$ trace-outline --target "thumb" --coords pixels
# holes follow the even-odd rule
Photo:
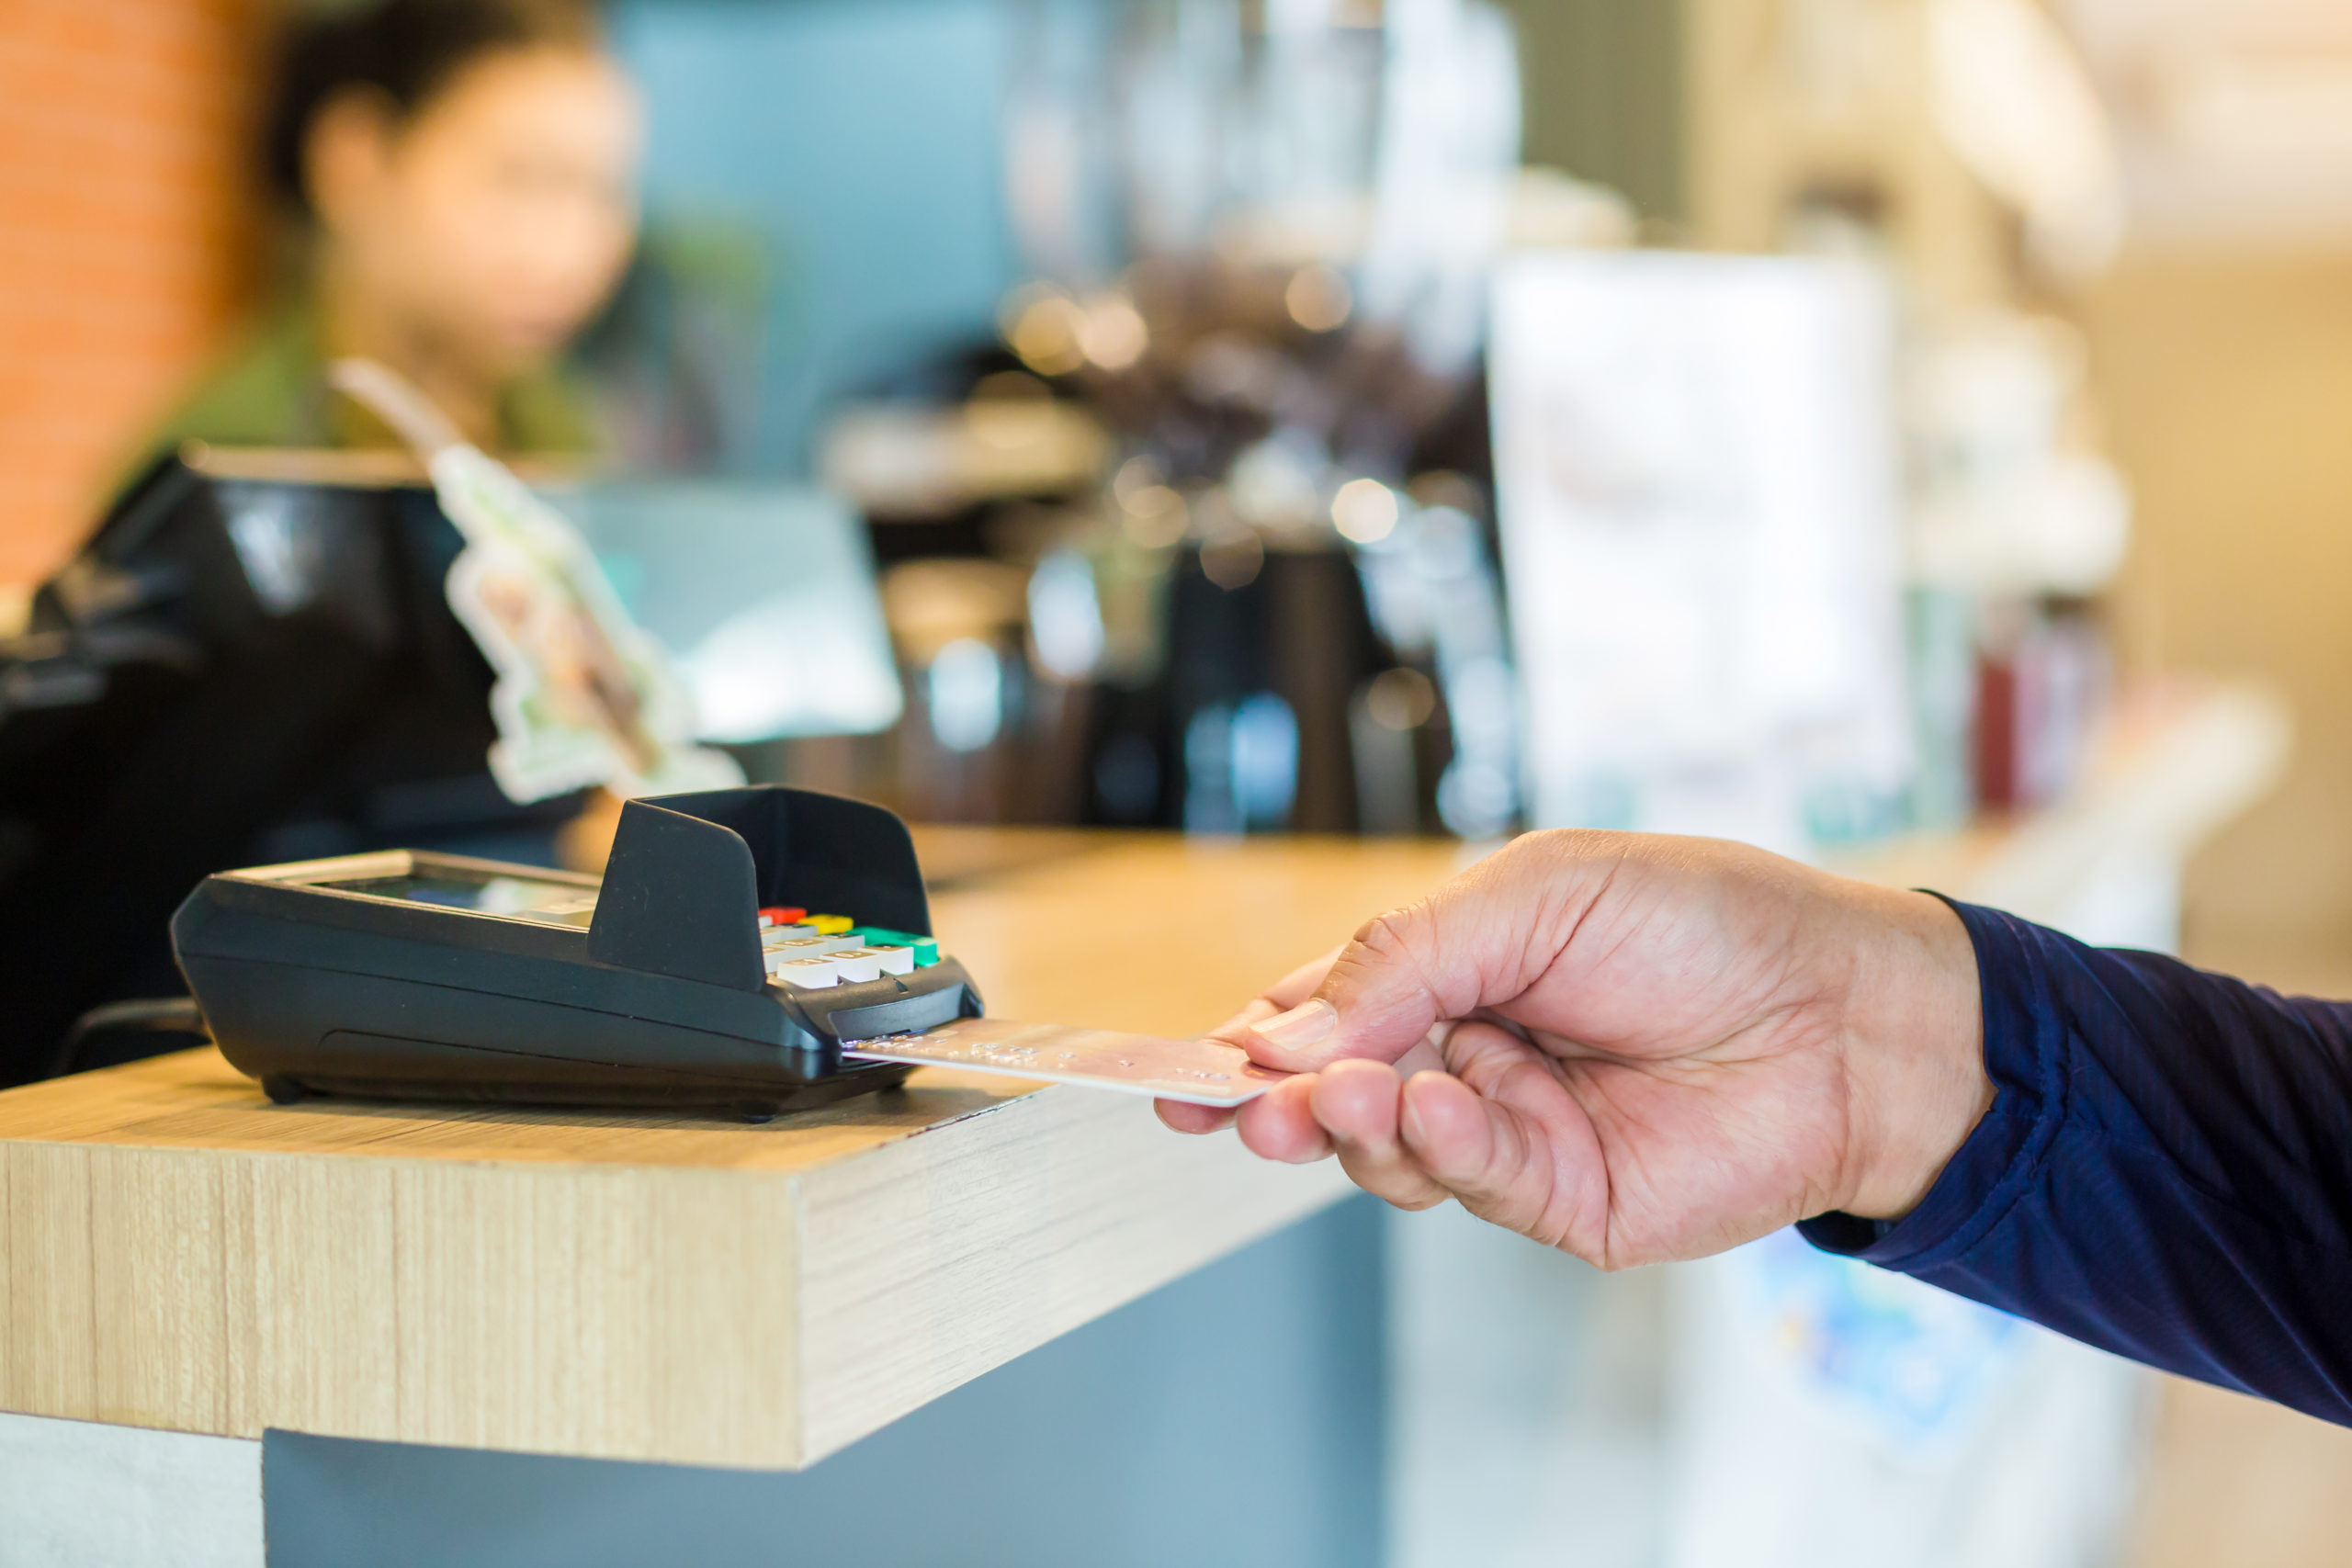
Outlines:
[[[1392,1063],[1426,1038],[1439,1021],[1464,1016],[1485,1000],[1473,942],[1443,940],[1453,901],[1442,893],[1413,906],[1374,918],[1341,950],[1312,996],[1299,1006],[1258,1021],[1238,1035],[1253,1058],[1265,1066],[1294,1072],[1314,1071],[1340,1058],[1365,1058]]]

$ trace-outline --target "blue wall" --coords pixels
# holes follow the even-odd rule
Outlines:
[[[622,0],[614,16],[616,45],[644,87],[654,120],[646,186],[649,220],[735,220],[762,237],[777,275],[768,323],[768,389],[759,424],[760,468],[802,472],[819,412],[830,395],[952,343],[991,332],[996,305],[1016,279],[1017,260],[1004,209],[1000,122],[1014,25],[1002,0],[810,0],[751,5],[739,0]]]
[[[801,1474],[766,1474],[494,1454],[270,1434],[264,1451],[269,1568],[598,1568],[953,1564],[956,1568],[1359,1568],[1380,1561],[1383,1444],[1382,1211],[1361,1198],[1270,1238],[1003,1367]]]

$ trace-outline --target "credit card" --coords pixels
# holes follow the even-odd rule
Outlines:
[[[1255,1065],[1239,1048],[1213,1042],[1165,1038],[1108,1031],[979,1018],[957,1021],[922,1033],[842,1043],[843,1060],[934,1066],[1084,1086],[1227,1108],[1251,1100],[1291,1075]]]

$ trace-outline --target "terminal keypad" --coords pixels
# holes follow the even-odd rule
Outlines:
[[[772,982],[792,987],[815,989],[876,979],[885,975],[908,975],[941,962],[938,943],[932,938],[858,924],[848,917],[812,912],[797,908],[772,908],[760,910],[760,934],[764,968]]]

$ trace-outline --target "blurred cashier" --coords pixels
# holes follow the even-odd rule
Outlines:
[[[556,366],[561,349],[606,300],[628,262],[636,236],[635,179],[644,127],[634,88],[605,51],[592,6],[569,0],[379,0],[296,21],[287,37],[264,147],[268,180],[303,228],[300,285],[264,314],[240,347],[157,433],[157,446],[195,439],[232,446],[394,446],[390,431],[324,386],[323,366],[345,355],[376,358],[423,389],[474,443],[496,453],[584,454],[597,444],[585,403]]]

